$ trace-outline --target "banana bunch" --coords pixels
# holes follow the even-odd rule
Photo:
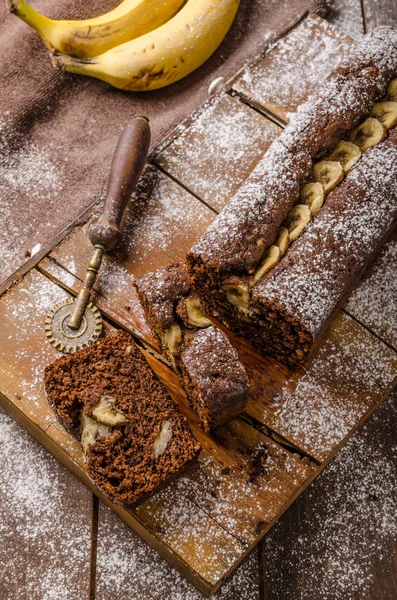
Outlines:
[[[103,80],[120,89],[130,91],[147,91],[157,89],[173,83],[186,76],[205,62],[219,46],[229,29],[237,12],[240,0],[125,0],[115,9],[100,17],[80,21],[52,20],[40,14],[22,0],[7,0],[8,8],[37,31],[52,54],[53,63],[71,72],[90,76]]]
[[[36,11],[23,0],[6,0],[9,10],[35,29],[51,52],[57,52],[84,59],[96,56],[114,47],[136,38],[160,26],[170,19],[180,8],[185,0],[124,0],[113,10],[99,17],[83,20],[53,20],[48,18]]]

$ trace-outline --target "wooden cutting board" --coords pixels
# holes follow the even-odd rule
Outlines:
[[[152,354],[156,346],[131,285],[132,279],[171,260],[181,259],[252,170],[272,140],[276,138],[296,107],[310,95],[354,42],[327,22],[311,15],[295,27],[281,41],[231,82],[227,93],[210,99],[155,150],[127,214],[122,244],[104,262],[95,290],[95,301],[106,321],[106,328],[123,327],[135,335],[148,360],[170,390],[203,447],[199,461],[172,484],[132,512],[110,504],[91,484],[86,475],[79,443],[60,427],[45,399],[42,369],[60,355],[47,343],[43,322],[50,307],[78,291],[91,252],[86,230],[96,211],[76,223],[42,260],[2,295],[0,302],[0,404],[6,410],[121,517],[206,595],[212,594],[295,499],[318,474],[389,393],[397,377],[397,333],[393,315],[393,295],[388,293],[392,271],[397,272],[397,239],[391,241],[358,290],[332,324],[320,349],[299,373],[292,373],[269,357],[259,355],[246,341],[230,336],[249,372],[253,391],[246,413],[209,435],[201,430],[172,371]],[[263,471],[253,476],[253,468],[261,455],[265,458]]]

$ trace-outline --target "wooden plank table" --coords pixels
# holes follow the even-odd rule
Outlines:
[[[245,343],[239,343],[238,347],[257,389],[245,416],[209,436],[200,431],[170,371],[148,355],[153,365],[171,388],[175,398],[187,415],[205,449],[197,469],[129,515],[121,514],[141,535],[165,554],[176,554],[179,561],[187,562],[193,567],[195,583],[205,591],[216,588],[219,583],[302,489],[321,470],[350,434],[376,407],[393,383],[397,365],[394,351],[368,330],[386,337],[360,308],[361,302],[352,298],[351,305],[334,323],[323,350],[311,362],[304,375],[293,376],[267,358],[261,357]],[[156,166],[150,167],[136,198],[139,210],[130,215],[123,244],[108,261],[96,291],[96,301],[109,321],[127,328],[150,346],[155,345],[130,290],[131,276],[159,266],[167,258],[179,258],[212,219],[222,203],[220,190],[213,195],[199,185],[205,180],[199,170],[194,183],[189,176],[189,164],[197,163],[197,154],[187,151],[183,163],[187,170],[174,174],[177,163],[172,157],[178,143],[180,153],[188,146],[189,136],[203,135],[203,126],[195,129],[193,125],[186,132],[185,140],[180,136],[155,157]],[[22,283],[5,295],[0,305],[2,322],[7,328],[7,352],[13,351],[17,359],[11,370],[6,366],[7,376],[0,379],[3,400],[19,419],[38,436],[43,432],[48,447],[57,454],[54,442],[64,450],[59,458],[84,480],[78,445],[70,440],[43,407],[40,374],[43,363],[51,360],[53,349],[45,347],[44,339],[30,334],[40,328],[39,316],[59,298],[78,289],[89,249],[83,227],[74,230]],[[222,472],[229,467],[235,476],[249,452],[265,445],[272,462],[267,479],[258,483],[258,489],[247,488],[246,482]],[[217,110],[216,121],[226,115],[224,122],[234,128],[233,114],[242,112],[239,98],[226,96],[201,112],[201,118],[208,126]],[[98,594],[108,594],[110,573],[102,540],[110,540],[105,515],[98,530]],[[271,137],[278,134],[276,126],[255,112],[258,128]],[[208,163],[205,168],[209,183],[221,178],[225,165]],[[287,420],[291,407],[303,410],[300,419],[314,418],[305,432],[297,420]],[[247,127],[243,132],[248,144],[253,141],[252,165],[259,159],[254,130]],[[331,348],[334,358],[333,370],[338,376],[329,379],[324,358]],[[194,518],[200,520],[200,526],[186,539],[180,532]],[[192,541],[197,545],[199,539],[207,558],[199,561],[192,551]],[[175,523],[175,512],[164,508],[176,504],[187,521]],[[209,125],[210,138],[200,138],[202,147],[219,138]],[[385,275],[374,274],[366,282],[370,295],[372,285]],[[336,407],[322,400],[332,397],[344,399]],[[115,558],[119,556],[120,546],[112,546]],[[235,182],[231,181],[228,193],[233,193]],[[302,406],[302,399],[307,397],[309,406]],[[324,25],[313,20],[313,28]],[[268,509],[262,500],[269,497]],[[389,269],[390,261],[380,261]],[[27,395],[33,400],[26,405]],[[245,572],[250,573],[252,561]]]

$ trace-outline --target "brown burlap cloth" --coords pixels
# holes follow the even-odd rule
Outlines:
[[[122,128],[134,115],[145,114],[150,118],[154,145],[206,98],[209,82],[221,75],[228,79],[250,59],[257,55],[269,40],[276,38],[307,12],[324,13],[324,3],[312,0],[242,0],[237,17],[228,35],[218,50],[202,67],[185,79],[167,88],[147,93],[131,93],[119,91],[102,82],[57,70],[52,66],[46,49],[36,33],[16,17],[8,13],[4,5],[0,7],[0,232],[0,283],[25,261],[27,254],[38,243],[45,244],[104,192],[113,151]],[[52,18],[85,18],[105,12],[118,3],[111,0],[31,0],[34,7]]]

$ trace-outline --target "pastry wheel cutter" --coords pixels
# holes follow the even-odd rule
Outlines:
[[[98,309],[90,301],[91,292],[96,280],[101,264],[104,253],[113,249],[119,241],[121,236],[121,225],[125,209],[129,199],[138,181],[147,159],[151,135],[149,123],[147,117],[136,117],[122,132],[113,158],[106,195],[102,212],[98,221],[91,225],[89,232],[89,237],[93,247],[93,252],[87,269],[83,286],[75,299],[69,299],[54,306],[48,314],[45,323],[45,332],[50,343],[61,352],[70,353],[93,344],[100,336],[102,329],[102,318]]]

